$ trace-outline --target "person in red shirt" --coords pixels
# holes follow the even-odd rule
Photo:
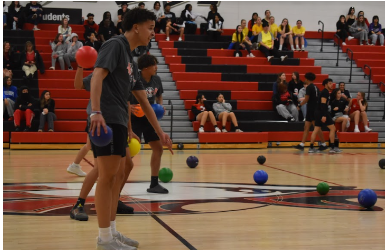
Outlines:
[[[205,102],[206,100],[204,95],[200,94],[198,94],[196,98],[196,103],[192,105],[192,111],[195,115],[196,117],[196,121],[201,121],[200,125],[199,132],[204,132],[204,128],[205,122],[210,121],[211,121],[215,129],[215,132],[219,132],[220,134],[221,130],[217,127],[217,124],[216,119],[212,111],[209,111],[206,106]]]
[[[99,26],[94,21],[94,14],[90,13],[87,16],[88,19],[84,21],[84,26],[85,30],[84,37],[86,41],[89,41],[89,38],[92,32],[93,33],[97,36],[99,31]]]
[[[349,104],[350,113],[349,116],[351,120],[355,122],[355,127],[354,132],[360,132],[358,125],[361,120],[364,124],[365,126],[365,132],[369,132],[373,130],[367,126],[369,125],[366,109],[368,104],[365,98],[365,93],[363,92],[358,92],[357,97],[352,99]]]
[[[293,122],[298,121],[298,111],[295,105],[294,104],[294,99],[293,94],[289,91],[288,90],[288,85],[284,83],[280,83],[278,86],[278,91],[277,93],[273,95],[272,100],[273,98],[273,104],[277,111],[279,115],[280,115],[284,118],[290,122]]]

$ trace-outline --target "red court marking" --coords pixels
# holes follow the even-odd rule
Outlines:
[[[335,183],[319,179],[304,175],[289,171],[274,167],[266,165],[262,165],[264,166],[275,169],[281,171],[282,171],[293,174],[307,178],[308,178],[324,182],[332,184],[339,186],[344,186],[336,183]]]
[[[94,165],[88,160],[84,157],[83,160],[87,162],[90,166],[94,167]]]

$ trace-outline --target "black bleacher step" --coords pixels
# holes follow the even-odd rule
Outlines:
[[[277,74],[273,74],[255,73],[222,73],[221,77],[221,81],[228,81],[247,82],[272,82],[272,83],[276,81],[277,79]]]
[[[245,132],[259,132],[278,131],[303,131],[304,127],[304,122],[288,122],[283,119],[276,121],[238,121],[239,127],[241,129]]]
[[[188,42],[182,41],[175,41],[174,44],[174,48],[188,48],[207,49],[227,49],[230,43],[230,41],[228,42],[193,42],[186,41]]]
[[[272,58],[270,62],[272,66],[273,65],[296,65],[296,66],[300,65],[300,59],[298,58],[288,58],[284,61],[281,60],[281,58]],[[289,55],[288,57],[290,57]]]
[[[261,111],[241,110],[236,110],[238,111],[234,111],[238,121],[245,120],[243,121],[260,120],[283,120],[283,118],[275,111]]]
[[[186,72],[205,72],[230,73],[247,73],[247,65],[211,65],[193,64],[187,64],[185,68]]]
[[[205,49],[198,49],[182,48],[178,48],[178,55],[181,56],[207,56],[207,50]]]
[[[13,37],[34,37],[34,31],[30,30],[3,30],[3,39],[6,40],[6,38]]]
[[[192,56],[188,56],[190,57],[183,56],[181,59],[181,63],[184,64],[206,64],[210,65],[212,63],[212,59],[211,57],[203,56],[196,56],[198,57]]]
[[[209,42],[209,38],[208,35],[197,35],[187,34],[184,36],[184,40],[187,41],[204,42]],[[222,35],[220,38],[220,42],[230,42],[232,40],[232,36],[230,35]]]

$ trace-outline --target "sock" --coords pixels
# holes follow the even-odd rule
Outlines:
[[[78,205],[82,205],[82,207],[84,207],[85,201],[86,200],[79,197],[74,207],[75,209]]]
[[[355,125],[355,130],[359,130],[358,125]]]
[[[239,127],[237,126],[235,126],[235,130],[239,129]]]
[[[334,143],[331,143],[330,141],[330,148],[334,149],[333,148],[335,147]]]
[[[304,45],[301,46],[303,50],[305,47]]]
[[[312,143],[310,143],[310,148],[313,149],[314,148],[314,144]]]
[[[369,129],[369,128],[366,124],[364,127],[365,129]]]
[[[222,129],[226,129],[226,125],[222,125]]]
[[[280,45],[279,48],[279,50],[282,50],[282,45]]]
[[[79,162],[78,164],[74,162],[71,164],[74,165],[78,167],[79,166]]]
[[[299,49],[299,45],[296,45],[296,49]]]
[[[106,227],[108,228],[99,228],[99,238],[100,238],[102,242],[108,242],[112,240],[113,238],[111,230],[111,227]]]
[[[204,125],[200,125],[200,128],[204,128]]]
[[[305,144],[303,143],[298,144],[303,147],[304,147]]]
[[[110,226],[112,235],[116,235],[117,234],[116,227],[116,221],[114,220],[115,221],[110,221]]]
[[[325,142],[320,145],[326,146],[326,143]]]
[[[293,44],[291,47],[291,50],[294,50]]]
[[[214,128],[217,128],[219,126],[215,125],[214,124]]]
[[[151,181],[150,188],[152,188],[158,185],[158,176],[151,176]]]

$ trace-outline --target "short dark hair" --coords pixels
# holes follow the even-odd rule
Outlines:
[[[316,78],[315,74],[311,72],[307,72],[305,75],[305,78],[310,81],[314,81]]]
[[[146,4],[144,2],[140,2],[138,5],[138,7]]]
[[[142,9],[137,7],[128,12],[124,17],[123,21],[122,22],[122,28],[126,31],[130,31],[132,28],[134,24],[138,24],[143,23],[149,20],[154,21],[156,20],[156,17],[153,12],[150,11],[146,9]]]
[[[159,1],[155,1],[154,5],[153,6],[154,10],[156,5],[158,3],[160,6],[161,8],[161,3]]]
[[[343,81],[339,82],[338,86],[341,86],[339,85],[343,83],[345,86],[345,82],[341,82]]]
[[[153,66],[159,63],[156,57],[152,55],[146,54],[144,54],[138,58],[138,68],[141,70],[148,67]]]
[[[171,8],[171,4],[170,3],[166,3],[164,6],[164,10],[167,6],[170,6]]]
[[[91,16],[94,17],[94,14],[90,13],[88,13],[87,16],[87,18]]]
[[[270,10],[266,10],[265,13],[266,16],[267,11],[271,11]]]
[[[329,78],[328,78],[324,80],[323,80],[322,84],[323,84],[324,87],[328,82],[333,82],[333,80]]]

